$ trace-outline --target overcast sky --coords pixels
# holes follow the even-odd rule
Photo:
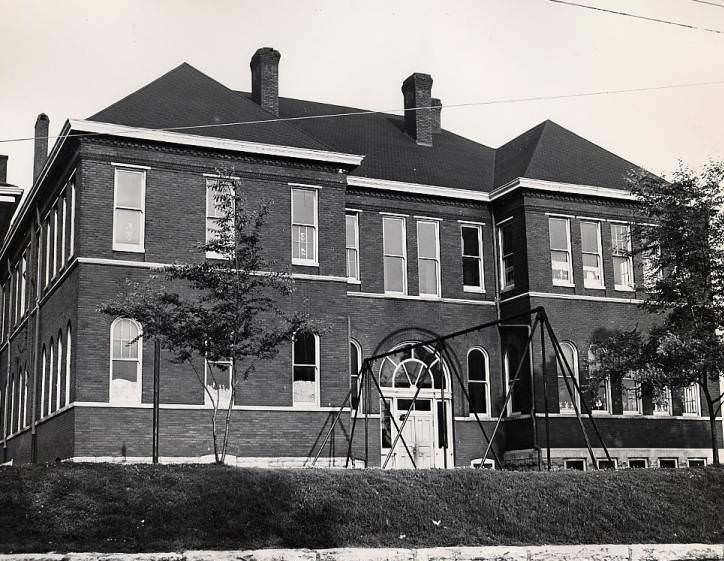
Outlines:
[[[232,88],[250,90],[249,60],[258,46],[272,46],[281,52],[280,95],[372,109],[389,109],[402,106],[401,81],[413,72],[426,72],[434,78],[433,94],[449,104],[724,80],[724,35],[609,14],[543,0],[325,1],[226,0],[190,1],[70,1],[55,2],[0,0],[0,139],[32,136],[37,113],[49,114],[52,134],[57,134],[66,118],[85,118],[185,61]],[[659,173],[673,170],[679,158],[697,167],[709,158],[724,159],[724,84],[702,87],[555,100],[443,109],[443,127],[494,148],[548,118],[616,153]],[[573,0],[585,4],[704,27],[724,30],[724,0]],[[32,175],[32,142],[0,143],[0,154],[10,155],[8,181],[27,188]]]

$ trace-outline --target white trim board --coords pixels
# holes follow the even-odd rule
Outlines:
[[[507,298],[501,300],[501,304],[510,302],[524,297],[539,298],[545,298],[571,300],[576,300],[602,302],[614,303],[635,304],[643,303],[643,300],[630,298],[624,298],[597,296],[593,296],[570,294],[539,292],[530,291]]]
[[[422,302],[468,304],[488,306],[495,306],[495,302],[486,300],[463,299],[453,298],[437,298],[413,295],[378,293],[373,293],[354,291],[347,291],[348,296],[379,299],[393,299],[414,300]]]

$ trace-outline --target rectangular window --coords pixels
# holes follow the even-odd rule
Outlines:
[[[346,272],[348,281],[355,282],[360,280],[359,261],[359,222],[358,213],[345,213],[346,231]]]
[[[114,203],[113,250],[121,251],[144,252],[145,206],[146,171],[115,168]]]
[[[483,266],[482,253],[482,225],[461,225],[462,266],[463,268],[463,290],[469,292],[484,292]]]
[[[607,460],[609,459],[597,459],[597,465],[599,470],[617,470],[617,460],[615,459]]]
[[[647,460],[644,458],[640,458],[638,459],[629,459],[628,462],[628,467],[631,469],[643,469],[647,468]]]
[[[683,392],[683,411],[685,416],[700,416],[700,408],[699,387],[697,383],[693,383],[693,384],[685,388]]]
[[[642,403],[640,389],[640,384],[634,379],[630,377],[623,377],[621,380],[623,414],[630,415],[642,414]]]
[[[565,218],[559,218],[549,217],[549,237],[551,257],[552,273],[552,281],[554,285],[565,286],[569,286],[573,284],[573,278],[571,252],[571,246],[569,220]]]
[[[2,317],[0,319],[0,340],[4,341],[5,337],[6,308],[5,299],[6,298],[5,283],[0,286],[0,308]]]
[[[595,396],[594,397],[592,409],[593,413],[610,413],[610,378],[606,378],[600,382]]]
[[[75,181],[73,180],[70,185],[70,228],[69,245],[68,258],[74,255],[74,245],[75,223],[75,215],[76,193]]]
[[[660,458],[658,461],[659,468],[674,469],[678,467],[678,462],[676,458]]]
[[[45,236],[45,281],[44,285],[47,286],[50,280],[50,260],[51,240],[51,236],[50,219],[51,218],[47,217],[44,224]]]
[[[386,293],[399,294],[407,294],[406,236],[405,219],[400,217],[393,217],[385,216],[383,219],[383,241],[384,263],[384,289]]]
[[[582,257],[585,288],[604,288],[604,282],[602,260],[602,248],[600,230],[600,224],[597,222],[582,221],[580,224],[581,233]]]
[[[215,404],[219,410],[228,409],[232,399],[232,362],[228,360],[220,361],[205,361],[205,383],[204,402],[206,406],[211,407]]]
[[[564,468],[568,470],[572,470],[585,471],[585,459],[571,459],[569,460],[564,460]]]
[[[306,189],[292,188],[292,264],[318,266],[317,249],[318,206],[316,189]]]
[[[653,414],[660,416],[672,416],[672,401],[671,392],[670,388],[666,388],[661,395],[655,395],[653,399]]]
[[[206,184],[206,235],[205,240],[208,245],[216,237],[219,230],[219,219],[223,217],[223,212],[217,200],[217,195],[219,192],[217,188],[218,182],[216,179],[207,179]],[[224,259],[226,256],[218,252],[211,251],[206,251],[206,258]]]
[[[320,353],[318,336],[309,332],[295,334],[292,353],[293,373],[293,405],[299,407],[313,407],[319,405],[319,361]]]
[[[440,267],[439,244],[439,226],[437,221],[417,220],[417,227],[418,270],[419,280],[419,295],[438,297],[440,296]]]
[[[688,467],[702,467],[706,466],[706,459],[702,458],[689,458],[687,461]]]
[[[514,253],[512,235],[512,224],[508,223],[498,226],[498,238],[500,261],[500,286],[501,290],[511,289],[515,287]]]
[[[20,310],[20,274],[19,272],[21,264],[17,263],[14,268],[14,285],[15,289],[13,306],[14,308],[14,323],[17,323],[21,315]]]
[[[488,383],[488,358],[481,348],[473,348],[468,353],[467,361],[468,369],[468,389],[470,404],[470,415],[478,414],[486,416],[489,415],[490,389]]]
[[[21,262],[20,277],[20,315],[22,318],[25,314],[26,308],[27,274],[27,249],[22,258]]]
[[[67,208],[66,197],[65,192],[61,198],[61,210],[62,208],[61,217],[62,224],[61,231],[60,254],[60,266],[61,270],[64,266],[66,261],[66,237],[67,215]]]
[[[57,273],[58,269],[58,244],[59,232],[58,209],[56,205],[53,210],[53,239],[52,276],[55,277]]]
[[[633,264],[631,253],[630,225],[626,224],[611,223],[612,252],[614,269],[614,282],[616,290],[633,290],[634,285]]]

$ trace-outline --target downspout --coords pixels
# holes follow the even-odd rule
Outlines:
[[[39,346],[40,324],[40,309],[39,305],[40,301],[41,263],[40,241],[42,238],[41,222],[38,208],[36,206],[36,223],[37,229],[31,229],[33,241],[31,243],[31,247],[35,246],[36,252],[36,269],[35,306],[33,312],[35,316],[33,351],[33,396],[32,400],[33,406],[32,412],[31,435],[31,463],[37,463],[37,426],[38,418],[37,414],[38,362]]]

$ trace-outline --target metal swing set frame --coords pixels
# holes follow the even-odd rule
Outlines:
[[[582,397],[581,387],[553,329],[544,308],[540,306],[524,312],[484,323],[432,339],[408,345],[363,359],[357,378],[357,388],[351,387],[338,409],[330,413],[316,437],[304,466],[315,467],[325,448],[329,443],[330,458],[334,457],[335,427],[340,426],[347,444],[345,468],[354,463],[353,444],[360,413],[364,418],[364,467],[369,466],[369,442],[370,394],[375,389],[396,432],[395,437],[381,467],[386,468],[400,440],[414,469],[418,469],[413,454],[403,436],[403,430],[410,416],[422,387],[417,386],[408,410],[401,418],[402,422],[399,426],[388,404],[389,396],[385,396],[371,366],[375,362],[396,354],[424,347],[432,348],[453,374],[459,385],[484,440],[485,452],[476,468],[484,467],[489,455],[493,456],[496,465],[504,466],[492,445],[520,379],[524,364],[528,359],[530,371],[530,416],[533,433],[533,447],[537,454],[537,469],[542,470],[542,450],[539,446],[532,344],[536,333],[539,329],[542,372],[547,471],[551,469],[550,427],[549,414],[546,346],[546,334],[554,352],[558,371],[562,374],[580,429],[585,441],[594,469],[598,469],[597,459],[576,396]],[[511,380],[510,378],[504,402],[489,438],[479,414],[471,408],[471,397],[448,347],[448,341],[480,331],[496,327],[500,329],[508,327],[524,327],[528,329],[527,343]],[[605,455],[609,465],[613,465],[612,459],[590,408],[585,399],[580,399],[585,414]],[[348,405],[352,418],[349,433],[340,421]],[[532,325],[510,323],[535,316]],[[445,464],[447,464],[447,436],[443,442],[445,450]],[[364,411],[359,413],[362,402]]]

